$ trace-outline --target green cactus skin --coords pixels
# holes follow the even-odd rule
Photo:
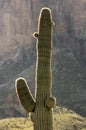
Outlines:
[[[55,99],[56,98],[52,97],[51,88],[52,90],[52,82],[51,65],[51,61],[52,37],[52,30],[53,24],[52,19],[51,12],[49,8],[42,8],[41,12],[40,13],[38,24],[38,33],[35,33],[34,35],[37,39],[37,45],[36,43],[37,51],[37,55],[36,72],[36,82],[35,97],[35,101],[32,95],[24,78],[20,78],[16,80],[16,89],[18,97],[21,103],[25,109],[29,112],[33,112],[31,115],[32,120],[34,124],[34,130],[53,130],[53,125],[52,112],[52,108],[55,104]]]
[[[25,109],[29,112],[33,112],[35,107],[35,101],[29,89],[29,85],[28,87],[26,80],[23,78],[21,77],[17,79],[16,82],[16,89],[17,95],[19,99],[20,102]]]

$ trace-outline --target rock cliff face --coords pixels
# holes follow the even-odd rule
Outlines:
[[[66,0],[62,1],[58,0],[48,0],[44,1],[40,0],[13,0],[0,0],[0,118],[4,118],[10,116],[25,116],[28,114],[20,107],[16,98],[14,82],[17,77],[21,76],[25,77],[28,81],[30,85],[33,93],[34,93],[35,76],[35,69],[36,55],[35,46],[36,46],[34,38],[32,36],[33,32],[37,30],[37,20],[41,7],[47,6],[52,9],[53,19],[55,23],[53,34],[53,56],[52,61],[53,83],[53,93],[57,99],[57,104],[63,106],[70,108],[83,115],[86,116],[86,87],[85,89],[86,83],[86,79],[85,81],[86,75],[86,0]]]
[[[39,1],[37,0],[36,5],[35,2],[30,0],[31,1],[25,0],[26,1],[15,0],[15,1],[13,0],[9,1],[11,0],[4,1],[6,0],[1,0],[0,3],[0,53],[2,52],[9,51],[11,48],[11,50],[16,46],[20,45],[21,44],[27,44],[32,42],[32,34],[34,29],[33,24],[34,24],[35,14],[37,14],[39,6],[37,8],[37,4]]]

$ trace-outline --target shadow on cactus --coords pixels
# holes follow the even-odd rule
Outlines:
[[[54,97],[52,95],[52,81],[51,58],[52,50],[51,52],[52,46],[52,31],[53,25],[51,11],[49,8],[42,8],[40,12],[38,23],[38,32],[34,33],[34,37],[37,38],[36,48],[37,52],[37,56],[36,71],[35,96],[35,100],[33,97],[30,91],[26,81],[25,79],[21,77],[16,80],[16,87],[17,95],[19,99],[20,102],[25,109],[29,112],[31,112],[31,118],[33,122],[34,126],[34,130],[53,130],[53,126],[52,111],[53,106],[54,108],[55,102],[56,102]]]

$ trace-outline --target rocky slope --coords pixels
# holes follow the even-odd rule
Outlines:
[[[84,118],[77,114],[72,111],[66,109],[64,108],[58,107],[54,110],[53,117],[53,130],[86,130],[86,118]],[[6,119],[0,120],[0,129],[3,130],[9,129],[10,130],[22,130],[20,129],[27,130],[33,130],[33,125],[30,119],[31,118],[8,118]]]
[[[19,104],[16,97],[15,88],[14,82],[17,77],[22,76],[27,79],[30,86],[32,92],[34,93],[35,80],[36,50],[36,46],[34,38],[32,37],[32,33],[37,30],[37,18],[39,14],[41,7],[47,6],[52,9],[53,19],[55,23],[53,34],[53,52],[52,61],[53,83],[53,94],[57,99],[57,104],[67,107],[74,110],[81,115],[86,116],[86,60],[86,0],[66,0],[62,1],[58,0],[48,0],[44,1],[40,0],[32,1],[27,0],[23,1],[17,0],[5,0],[7,1],[1,0],[0,3],[0,118],[3,118],[13,116],[26,116],[27,114]]]

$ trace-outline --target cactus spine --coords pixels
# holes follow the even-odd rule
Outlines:
[[[34,33],[34,35],[37,39],[37,43],[36,48],[37,46],[37,55],[36,72],[36,83],[35,96],[35,100],[33,97],[30,91],[25,79],[23,78],[18,78],[16,81],[16,89],[18,97],[20,101],[23,106],[28,112],[32,112],[33,113],[31,117],[33,121],[34,125],[34,130],[53,130],[52,117],[52,108],[55,104],[55,99],[56,98],[52,97],[51,90],[52,82],[51,65],[51,58],[52,40],[52,30],[53,24],[52,19],[51,12],[49,8],[42,8],[41,12],[40,13],[38,24],[38,33]]]

